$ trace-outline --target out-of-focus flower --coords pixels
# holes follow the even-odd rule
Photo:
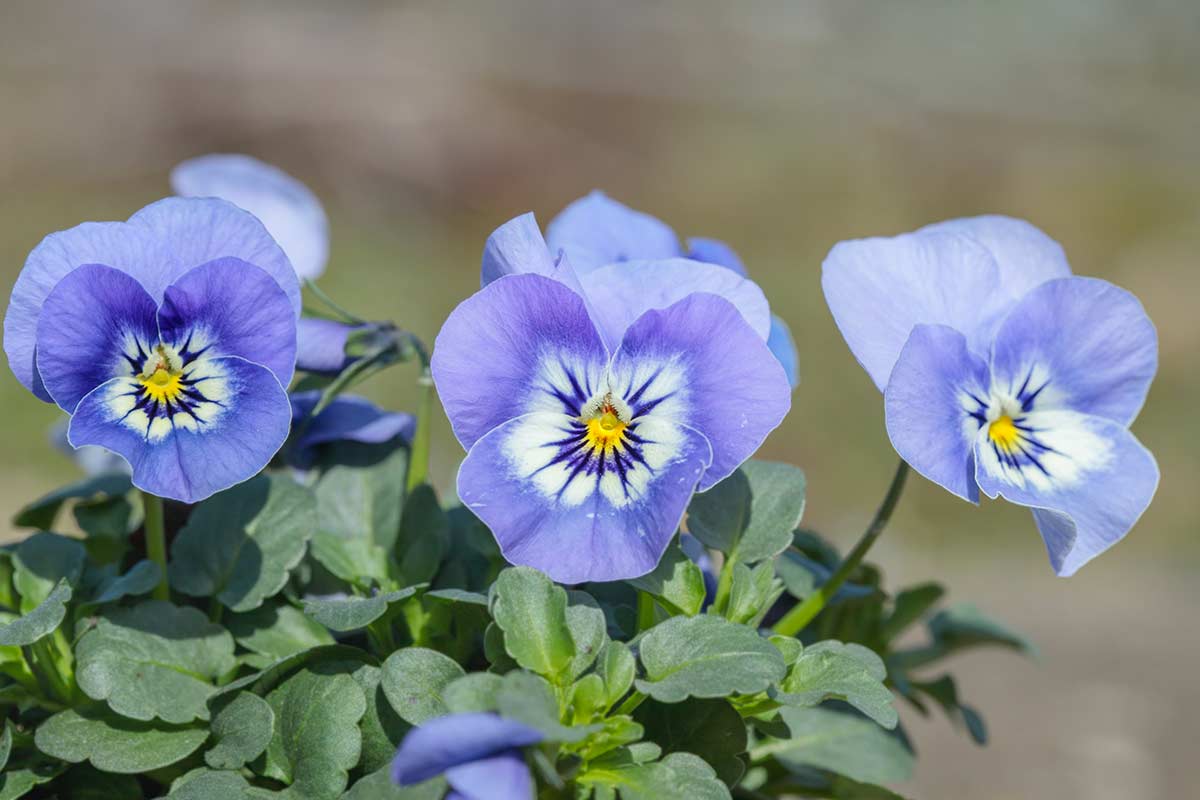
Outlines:
[[[318,199],[303,183],[278,168],[246,155],[232,154],[210,154],[181,162],[171,172],[171,186],[177,195],[188,197],[217,197],[228,201],[258,217],[282,248],[301,279],[315,279],[324,273],[329,253],[329,237],[327,217]]]
[[[125,223],[88,223],[48,236],[30,255],[15,286],[5,322],[5,346],[13,372],[37,397],[53,401],[72,416],[67,436],[73,446],[98,445],[119,455],[131,464],[133,484],[156,495],[193,503],[256,474],[286,440],[291,414],[284,387],[294,371],[299,285],[286,257],[257,219],[223,200],[168,198],[144,208]]]
[[[72,459],[84,474],[91,476],[116,473],[121,474],[130,474],[130,464],[118,455],[99,446],[87,445],[76,448],[72,447],[68,439],[69,417],[58,420],[50,429],[49,436],[52,445],[58,450]]]
[[[320,446],[340,441],[348,441],[369,444],[379,444],[400,437],[407,442],[411,441],[416,425],[415,416],[405,413],[384,411],[366,399],[351,395],[340,395],[314,417],[308,419],[322,393],[316,390],[290,394],[294,429],[296,437],[288,451],[288,462],[300,469],[311,468]]]
[[[402,742],[392,763],[392,780],[402,786],[412,786],[444,773],[452,791],[449,797],[463,800],[529,800],[533,795],[532,779],[520,748],[538,744],[544,738],[540,732],[524,724],[489,713],[462,713],[431,719],[410,731]]]
[[[854,355],[884,394],[887,429],[896,451],[917,471],[963,498],[978,503],[980,492],[1031,507],[1056,573],[1067,576],[1125,536],[1150,502],[1160,477],[1153,457],[1127,429],[1143,403],[1157,366],[1157,338],[1152,324],[1135,296],[1103,280],[1072,276],[1061,247],[1034,226],[1019,220],[995,216],[949,221],[901,236],[843,242],[834,247],[824,263],[823,284],[828,304]]]
[[[636,577],[654,568],[675,531],[693,491],[708,489],[749,457],[790,408],[790,387],[778,362],[732,303],[710,293],[690,294],[664,308],[644,311],[631,324],[608,327],[592,320],[585,299],[558,280],[526,273],[494,280],[450,314],[437,339],[432,361],[433,377],[457,438],[469,452],[458,474],[459,498],[490,527],[509,562],[537,567],[564,584]]]
[[[298,323],[297,368],[304,371],[319,374],[337,374],[352,360],[346,355],[346,346],[349,336],[358,327],[333,320],[311,317],[302,317]]]

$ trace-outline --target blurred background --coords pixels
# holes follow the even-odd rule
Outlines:
[[[1176,798],[1194,795],[1200,700],[1194,665],[1200,657],[1200,362],[1200,7],[1192,0],[1089,0],[974,2],[485,2],[8,2],[0,6],[0,280],[7,293],[30,249],[46,234],[86,220],[121,219],[166,193],[168,169],[183,158],[212,151],[246,152],[277,164],[309,184],[325,202],[332,224],[332,260],[321,286],[364,317],[392,319],[432,340],[448,310],[478,286],[479,252],[493,227],[529,209],[543,222],[593,187],[668,221],[680,234],[723,238],[736,248],[798,340],[802,377],[791,414],[760,454],[801,465],[810,475],[806,523],[847,549],[871,515],[894,469],[879,395],[849,353],[824,305],[818,278],[823,256],[838,239],[902,232],[939,219],[993,212],[1028,218],[1063,243],[1076,272],[1109,279],[1138,293],[1160,330],[1160,373],[1134,431],[1159,459],[1164,479],[1154,504],[1127,540],[1068,580],[1054,577],[1029,513],[986,500],[978,510],[916,477],[875,554],[893,586],[938,576],[951,591],[1029,634],[1042,649],[1038,662],[1002,652],[968,655],[956,665],[962,693],[990,722],[991,744],[980,750],[942,720],[906,717],[922,756],[917,777],[902,791],[917,798]],[[14,536],[6,521],[23,502],[75,477],[71,461],[46,446],[56,409],[36,401],[4,369],[0,377],[0,536]],[[412,408],[414,372],[405,366],[367,384],[366,393],[391,408]],[[449,488],[461,451],[440,419],[433,466],[439,484]]]

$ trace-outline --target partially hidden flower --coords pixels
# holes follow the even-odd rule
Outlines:
[[[68,437],[70,417],[57,420],[50,428],[49,437],[54,448],[70,458],[85,475],[92,476],[108,474],[130,474],[130,464],[118,455],[99,446],[87,445],[76,448],[71,446]]]
[[[322,446],[343,441],[370,444],[386,443],[398,437],[409,443],[415,431],[415,417],[411,414],[385,411],[364,398],[352,395],[339,395],[317,414],[310,418],[311,413],[318,403],[322,392],[314,390],[292,393],[290,397],[295,438],[288,451],[288,461],[299,469],[307,469],[312,466]]]
[[[546,242],[555,259],[567,259],[587,289],[596,284],[612,284],[613,277],[631,275],[630,270],[610,269],[593,278],[589,273],[625,261],[666,261],[670,266],[657,280],[664,285],[676,284],[689,267],[675,263],[679,258],[719,266],[746,278],[746,267],[731,246],[719,240],[693,237],[682,244],[669,225],[646,213],[632,209],[596,190],[569,204],[546,227]],[[799,365],[791,332],[784,321],[774,314],[769,314],[766,328],[767,345],[783,367],[793,388],[799,382]],[[698,271],[678,288],[681,297],[697,284],[716,294],[730,293],[730,301],[740,284],[720,279],[692,264],[690,269]],[[647,290],[647,277],[634,282],[634,291]]]
[[[1056,573],[1067,576],[1125,536],[1149,504],[1160,477],[1154,458],[1127,429],[1143,403],[1157,367],[1157,332],[1136,297],[1103,280],[1073,276],[1061,246],[1029,223],[1005,217],[987,216],[939,223],[908,235],[843,242],[833,248],[823,266],[823,286],[829,307],[852,352],[884,394],[887,430],[895,450],[918,472],[966,500],[977,503],[981,492],[1031,508]]]
[[[561,281],[538,274],[511,274],[495,279],[452,312],[435,341],[432,374],[454,432],[468,452],[458,474],[459,498],[490,528],[509,562],[536,567],[562,583],[627,579],[653,570],[674,534],[692,494],[713,486],[752,454],[790,408],[790,388],[781,366],[733,303],[713,294],[698,291],[657,309],[657,296],[632,294],[613,314],[589,315],[596,306]],[[544,246],[525,257],[546,257]]]
[[[454,714],[428,720],[408,733],[402,742],[393,760],[391,773],[393,781],[401,786],[412,786],[444,774],[451,788],[450,798],[462,800],[529,800],[533,795],[533,782],[521,749],[539,743],[544,738],[540,732],[524,724],[488,712]]]
[[[257,218],[222,200],[169,198],[143,208],[127,222],[87,223],[49,236],[33,250],[17,280],[5,319],[5,349],[15,376],[40,399],[54,402],[71,416],[67,435],[72,446],[99,445],[129,461],[135,486],[160,496],[192,503],[248,478],[265,466],[287,437],[291,414],[285,388],[294,371],[299,285],[288,259]]]

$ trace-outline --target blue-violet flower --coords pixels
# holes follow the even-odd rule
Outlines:
[[[416,422],[413,414],[385,411],[364,398],[352,395],[339,395],[314,417],[308,418],[322,394],[319,390],[292,393],[290,397],[295,438],[288,451],[288,461],[299,470],[312,467],[321,446],[343,441],[370,444],[384,443],[399,437],[409,443],[415,432]]]

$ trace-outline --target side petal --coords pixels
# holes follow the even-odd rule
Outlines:
[[[770,331],[767,341],[768,347],[780,363],[784,370],[790,385],[794,390],[798,385],[800,379],[797,349],[789,327],[783,319],[772,313]]]
[[[446,777],[451,787],[466,800],[530,800],[533,796],[533,782],[527,765],[519,749],[453,767],[446,771]]]
[[[135,268],[125,269],[140,280],[154,298],[161,298],[166,288],[191,268],[225,257],[233,257],[257,266],[271,276],[284,292],[292,306],[295,317],[299,316],[301,305],[299,281],[286,254],[260,221],[255,216],[227,201],[216,198],[171,197],[160,200],[142,209],[129,219],[129,224],[154,235],[157,248],[140,259]]]
[[[203,390],[204,401],[189,404],[190,410],[169,415],[139,402],[137,381],[118,377],[97,387],[78,404],[68,429],[71,446],[98,445],[118,454],[131,464],[133,485],[153,494],[192,504],[258,474],[283,444],[290,426],[291,412],[286,394],[271,370],[235,356],[202,360],[192,378]]]
[[[80,267],[62,279],[48,295],[38,322],[37,365],[44,386],[60,407],[71,413],[84,396],[101,384],[119,375],[130,375],[141,370],[148,353],[158,341],[154,301],[134,278],[114,268],[90,263]]]
[[[430,719],[412,730],[404,738],[393,760],[391,773],[393,781],[402,786],[417,784],[436,776],[451,768],[513,749],[539,743],[543,737],[540,732],[524,724],[489,713],[461,713]]]
[[[987,429],[980,430],[975,445],[977,482],[984,493],[1032,508],[1055,572],[1066,577],[1124,537],[1152,501],[1160,477],[1154,457],[1126,428],[1108,419],[1069,411],[1045,411],[1027,415],[1026,421],[1038,444],[1027,448],[1034,458],[1008,457],[990,441]]]
[[[581,277],[592,270],[611,263],[630,260],[675,258],[683,255],[677,236],[669,226],[652,216],[632,209],[606,196],[603,192],[595,191],[571,203],[547,226],[546,239],[552,253],[564,251]]]
[[[970,238],[947,233],[922,233],[842,242],[834,246],[822,265],[822,285],[828,306],[851,351],[881,391],[885,389],[890,372],[913,327],[918,324],[945,324],[963,333],[972,351],[987,352],[986,321],[981,314],[996,292],[999,282],[997,265],[987,249]]]
[[[467,450],[489,430],[521,414],[544,410],[577,415],[599,386],[608,356],[581,297],[559,282],[539,275],[510,275],[494,281],[458,306],[448,317],[436,339],[431,365],[434,381],[455,435]]]
[[[748,275],[743,262],[734,249],[724,242],[716,239],[692,237],[687,240],[687,258],[693,260],[725,267],[743,276]]]
[[[992,369],[995,382],[1019,400],[1034,394],[1029,403],[1037,408],[1064,408],[1108,418],[1127,426],[1138,414],[1157,369],[1157,333],[1136,296],[1101,279],[1074,277],[1045,282],[1028,293],[1009,313],[998,330],[992,352]]]
[[[988,373],[986,361],[968,350],[965,337],[953,328],[937,325],[918,325],[912,331],[893,369],[884,395],[886,425],[890,440],[900,456],[923,476],[970,502],[978,503],[979,491],[975,478],[973,450],[977,433],[985,420]]]
[[[771,320],[768,302],[757,284],[724,267],[681,259],[669,259],[660,261],[633,261],[609,264],[583,275],[580,280],[586,297],[607,345],[614,350],[630,325],[648,310],[665,308],[696,292],[705,292],[719,296],[733,304],[753,330],[765,341],[770,333]]]
[[[703,436],[693,429],[663,419],[647,418],[629,425],[635,440],[599,458],[582,447],[582,432],[575,419],[559,413],[539,412],[510,420],[477,441],[460,467],[457,482],[458,497],[490,528],[508,562],[537,568],[564,584],[627,579],[652,571],[674,534],[697,484],[711,459],[711,449]]]
[[[163,302],[158,312],[159,328],[163,341],[180,349],[198,352],[211,348],[212,355],[235,356],[263,365],[272,371],[284,387],[291,381],[296,361],[296,320],[286,295],[274,280],[259,267],[236,258],[222,258],[196,267],[183,274],[165,290]]]
[[[314,279],[324,273],[329,253],[328,219],[319,200],[304,184],[282,170],[249,156],[236,154],[210,154],[182,162],[173,169],[170,177],[172,189],[179,196],[222,198],[249,212],[259,219],[286,254],[299,278]]]
[[[345,349],[349,336],[356,328],[338,321],[311,317],[301,317],[297,322],[296,368],[304,371],[321,374],[333,374],[341,371],[346,365],[348,360]]]
[[[760,337],[732,304],[719,296],[695,293],[663,310],[648,311],[629,327],[613,360],[610,380],[613,390],[629,404],[634,418],[650,415],[694,428],[707,438],[713,450],[712,463],[700,483],[699,491],[705,490],[734,471],[744,461],[750,457],[791,408],[791,390],[784,370]]]

